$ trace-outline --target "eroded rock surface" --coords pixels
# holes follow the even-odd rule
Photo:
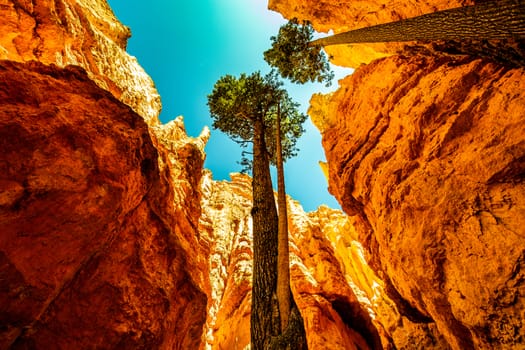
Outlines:
[[[109,91],[120,100],[131,107],[151,125],[157,125],[161,106],[160,99],[152,80],[144,71],[135,58],[125,52],[127,40],[130,36],[130,30],[118,21],[105,0],[55,0],[36,1],[1,0],[0,5],[0,59],[4,59],[23,62],[33,60],[48,64],[55,64],[61,67],[72,65],[83,67],[91,79],[104,89]]]
[[[178,172],[180,181],[174,182],[177,172],[159,166],[159,162],[169,163],[168,154],[155,144],[142,117],[92,82],[82,68],[49,66],[34,62],[20,63],[1,61],[0,66],[0,214],[0,274],[2,282],[0,289],[0,349],[52,348],[57,349],[106,348],[189,349],[198,347],[206,314],[205,283],[196,271],[183,236],[197,236],[196,224],[200,212],[177,209],[198,206],[198,197],[177,194],[190,192],[188,176],[198,183],[201,168],[194,169],[186,162],[185,172]],[[190,151],[199,147],[179,144],[179,149],[188,149],[189,158],[202,164],[202,153]]]
[[[525,118],[524,72],[513,65],[499,64],[500,58],[495,52],[506,48],[507,43],[484,43],[498,50],[464,48],[457,46],[428,50],[413,46],[382,47],[365,45],[352,56],[358,46],[340,45],[331,52],[334,63],[351,66],[366,62],[353,75],[342,80],[337,92],[312,98],[309,114],[321,132],[328,163],[329,187],[347,213],[353,216],[359,239],[365,249],[365,256],[384,284],[385,290],[395,304],[394,310],[410,321],[391,328],[387,326],[390,313],[377,318],[391,336],[396,329],[412,337],[405,325],[427,327],[427,345],[392,335],[393,342],[400,348],[511,349],[524,347],[523,320],[524,279],[522,275],[524,250],[523,239],[525,152],[524,134]],[[386,1],[370,2],[329,1],[312,3],[274,0],[269,5],[289,18],[309,19],[318,30],[339,32],[471,3],[430,1],[399,4]],[[520,55],[509,42],[508,52]],[[359,10],[359,5],[367,6],[365,12]],[[357,62],[347,57],[357,57]]]
[[[291,272],[292,288],[297,303],[305,321],[309,349],[377,349],[390,344],[385,332],[377,330],[369,310],[361,306],[357,293],[361,293],[364,299],[382,294],[380,286],[372,286],[375,280],[371,274],[368,281],[360,275],[363,271],[353,272],[354,276],[346,275],[335,255],[336,248],[327,238],[328,232],[335,236],[349,226],[348,217],[341,212],[323,207],[311,214],[306,214],[298,203],[288,200],[290,215]],[[249,344],[252,263],[251,206],[251,179],[246,175],[232,174],[232,181],[212,181],[210,174],[203,179],[203,215],[201,219],[201,236],[207,236],[212,243],[209,262],[212,288],[207,324],[206,348],[221,349],[243,349]],[[347,237],[344,253],[348,251],[357,252],[351,245],[355,242]],[[355,281],[353,289],[347,281]],[[353,279],[358,274],[362,280]],[[349,260],[344,255],[340,258]]]
[[[524,265],[525,169],[525,118],[524,73],[522,69],[510,69],[484,60],[467,57],[394,56],[376,61],[359,69],[341,82],[339,90],[330,96],[314,97],[311,113],[323,113],[313,118],[320,126],[329,167],[330,189],[347,213],[356,217],[360,240],[365,246],[373,265],[382,277],[389,279],[390,294],[403,312],[419,322],[434,322],[452,348],[456,349],[479,348],[515,348],[524,346],[523,322],[524,316]]]
[[[0,348],[244,349],[249,341],[251,253],[250,179],[236,174],[231,182],[213,181],[210,174],[202,175],[207,129],[198,138],[187,138],[181,118],[165,125],[158,125],[159,98],[150,79],[124,50],[129,30],[118,23],[104,1],[75,1],[34,2],[5,0],[0,6],[0,57],[10,59],[0,63]],[[305,321],[310,348],[349,349],[383,348],[414,349],[523,348],[524,265],[525,168],[523,71],[472,57],[443,56],[431,51],[424,55],[411,51],[398,56],[399,47],[366,47],[368,51],[357,57],[356,64],[387,56],[361,68],[341,82],[338,92],[313,98],[310,114],[322,132],[331,191],[351,218],[324,207],[307,215],[297,202],[289,200],[292,259],[292,289]],[[274,0],[270,5],[292,16],[310,19],[318,29],[340,31],[466,4],[449,2],[302,2],[298,4]],[[344,65],[349,54],[343,50],[334,58]]]

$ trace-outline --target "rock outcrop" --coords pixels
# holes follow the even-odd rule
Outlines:
[[[352,227],[347,216],[340,211],[322,207],[308,215],[297,202],[289,199],[288,204],[290,215],[291,273],[292,291],[304,319],[309,349],[379,349],[390,344],[385,332],[377,330],[373,320],[373,310],[376,304],[384,302],[381,286],[370,269],[362,270],[364,260],[359,258],[361,250],[359,244],[350,237],[346,237],[344,242],[339,240],[341,232]],[[212,289],[207,322],[206,349],[243,349],[249,344],[252,264],[251,195],[251,180],[247,175],[232,174],[232,181],[213,181],[210,174],[204,177],[202,202],[201,235],[211,242],[209,263]],[[341,249],[340,260],[354,266],[348,272],[343,269],[336,255],[336,249]],[[372,307],[362,308],[361,301],[374,299]],[[339,241],[339,247],[326,238],[331,235]]]
[[[524,283],[523,268],[525,251],[523,221],[525,210],[525,144],[523,137],[525,130],[525,73],[523,69],[499,64],[489,58],[443,54],[439,52],[411,50],[409,46],[402,51],[379,50],[389,56],[374,60],[340,82],[337,92],[312,99],[309,113],[322,134],[328,165],[330,191],[336,196],[345,212],[352,216],[367,259],[383,282],[385,290],[395,304],[395,309],[413,325],[427,326],[427,344],[405,342],[392,336],[397,348],[512,349],[524,347]],[[274,0],[269,3],[289,18],[295,16],[312,21],[318,29],[339,31],[404,18],[458,4],[435,2],[411,3],[405,7],[382,1],[365,15],[353,3],[328,1],[309,4]],[[345,64],[345,57],[336,57],[333,61]],[[334,55],[349,55],[344,52],[329,52]]]
[[[0,348],[96,348],[191,349],[200,346],[210,286],[207,268],[209,243],[199,237],[198,222],[201,213],[199,187],[204,159],[204,146],[209,135],[207,129],[196,139],[186,137],[181,118],[165,125],[159,125],[160,99],[151,79],[125,50],[130,31],[117,20],[105,1],[45,1],[35,2],[6,0],[0,7],[0,70],[0,311]]]
[[[105,0],[54,0],[36,1],[4,0],[0,5],[0,59],[24,62],[34,60],[47,64],[54,64],[60,67],[71,65],[80,66],[86,70],[91,80],[104,89],[109,91],[120,100],[131,107],[151,125],[158,124],[158,117],[161,108],[160,99],[152,80],[144,71],[135,58],[125,52],[127,40],[130,36],[130,30],[117,20]]]
[[[525,130],[525,96],[523,92],[525,73],[522,69],[509,69],[480,59],[418,56],[414,57],[395,56],[374,62],[356,71],[354,75],[343,80],[337,92],[314,103],[326,106],[325,112],[331,116],[322,120],[323,141],[329,166],[330,188],[346,212],[358,218],[361,240],[367,248],[374,267],[388,280],[398,305],[408,304],[412,316],[422,322],[434,322],[453,349],[515,347],[523,346],[523,295],[525,288],[522,272],[525,252],[523,222],[525,207],[525,144],[523,137]]]
[[[2,282],[0,292],[0,349],[143,348],[186,349],[198,347],[206,312],[205,284],[191,257],[195,249],[187,250],[185,236],[197,236],[196,225],[200,212],[180,209],[199,206],[192,181],[199,181],[203,156],[199,143],[180,137],[178,149],[196,164],[197,170],[184,161],[182,171],[158,163],[172,164],[167,153],[151,138],[149,129],[143,118],[92,82],[82,68],[47,66],[37,62],[21,63],[0,61],[0,202],[0,274]]]

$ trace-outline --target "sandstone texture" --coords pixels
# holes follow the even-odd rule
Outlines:
[[[250,341],[251,284],[252,268],[252,244],[251,227],[252,223],[251,214],[251,179],[247,176],[236,174],[231,175],[232,181],[213,181],[211,172],[204,175],[201,187],[202,195],[202,215],[200,219],[199,231],[210,243],[210,250],[208,268],[210,278],[211,290],[208,307],[205,336],[203,344],[203,349],[244,349]]]
[[[142,117],[93,83],[81,68],[48,66],[35,62],[21,63],[1,61],[0,68],[0,182],[2,189],[0,196],[0,274],[2,282],[0,292],[0,349],[144,348],[185,349],[198,347],[205,317],[207,299],[198,275],[192,276],[188,256],[182,231],[186,233],[198,219],[200,212],[178,211],[176,204],[191,208],[189,200],[199,201],[194,196],[181,199],[176,190],[186,191],[184,182],[174,183],[171,174],[159,167],[159,158],[168,163],[166,153],[159,153]],[[200,170],[191,178],[199,179]]]
[[[0,1],[0,59],[0,91],[0,349],[82,349],[105,348],[146,349],[195,349],[200,347],[210,286],[207,268],[209,243],[199,236],[200,198],[199,187],[205,155],[203,149],[209,135],[207,128],[198,138],[187,138],[181,117],[165,125],[159,125],[160,100],[153,83],[134,58],[124,52],[130,30],[117,21],[105,1]]]
[[[335,238],[340,237],[340,233],[352,226],[347,216],[341,212],[324,207],[313,213],[305,213],[299,203],[288,199],[290,234],[292,291],[304,319],[309,349],[379,349],[383,347],[382,342],[388,347],[390,342],[383,330],[378,331],[373,321],[373,310],[361,305],[362,300],[375,297],[383,302],[380,282],[370,269],[363,271],[361,263],[366,265],[363,259],[355,262],[356,268],[346,274],[341,262],[336,258],[336,249],[341,249],[341,261],[347,261],[350,265],[354,258],[346,256],[348,252],[358,256],[362,250],[350,236],[337,247],[327,238],[330,234]],[[208,237],[211,243],[209,264],[212,294],[209,302],[205,349],[245,349],[249,343],[252,263],[251,194],[251,177],[239,174],[232,174],[232,181],[213,181],[209,173],[202,181],[202,199],[201,236]]]
[[[515,348],[523,345],[524,294],[523,257],[525,253],[523,221],[525,210],[524,186],[525,162],[525,119],[524,70],[510,69],[480,59],[418,56],[412,57],[395,56],[373,62],[340,82],[340,89],[331,96],[314,98],[315,111],[327,114],[320,125],[329,166],[330,188],[348,214],[356,216],[360,230],[360,241],[364,243],[375,268],[390,279],[392,287],[400,299],[397,303],[408,303],[414,314],[421,322],[434,322],[451,347],[458,349],[475,348]]]
[[[83,67],[91,79],[104,89],[109,91],[120,100],[131,107],[151,124],[158,124],[158,117],[161,107],[160,99],[152,80],[144,71],[135,58],[125,52],[127,40],[130,36],[130,30],[117,20],[105,0],[52,0],[39,1],[17,0],[0,0],[0,59],[24,62],[34,60],[47,64],[54,64],[61,67],[72,65]]]
[[[388,57],[371,56],[354,74],[340,81],[338,90],[328,95],[317,95],[312,98],[309,113],[322,134],[327,163],[330,191],[336,196],[345,212],[352,216],[358,239],[364,247],[366,259],[383,283],[383,288],[395,305],[392,309],[404,318],[398,327],[388,327],[393,313],[378,314],[377,321],[384,326],[397,348],[514,349],[525,347],[524,320],[524,238],[525,118],[524,69],[497,63],[493,59],[494,50],[473,50],[473,56],[444,54],[447,50],[422,50],[409,46],[394,51],[382,50]],[[355,2],[299,2],[271,1],[270,6],[290,18],[295,16],[312,21],[319,30],[344,31],[355,27],[373,25],[467,3],[415,2],[402,6],[381,0],[376,8],[372,5],[366,15],[359,11]],[[352,66],[355,62],[345,61],[351,53],[339,51],[333,61]],[[413,337],[410,328],[421,326],[422,333]]]
[[[252,242],[251,229],[251,178],[233,173],[231,181],[215,181],[203,167],[208,130],[195,138],[187,137],[181,117],[162,126],[158,123],[160,100],[151,80],[124,48],[130,31],[119,23],[104,1],[56,0],[39,2],[0,0],[0,95],[0,349],[246,349],[249,343]],[[366,46],[334,48],[335,62],[361,68],[340,82],[337,92],[313,97],[309,114],[322,133],[329,187],[347,214],[321,206],[316,212],[305,213],[298,202],[288,199],[292,290],[304,319],[310,349],[517,349],[525,347],[524,321],[525,207],[525,118],[524,71],[477,57],[445,55],[427,48]],[[311,1],[299,2],[272,0],[270,6],[291,17],[311,20],[318,30],[336,32],[462,5],[468,2]]]

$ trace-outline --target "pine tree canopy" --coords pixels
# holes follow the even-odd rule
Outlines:
[[[325,82],[328,87],[334,75],[330,68],[327,57],[320,45],[311,45],[314,30],[311,24],[306,21],[300,24],[297,19],[292,19],[280,28],[277,36],[271,36],[272,47],[264,52],[264,58],[269,65],[276,68],[284,79],[286,78],[295,83],[318,82]]]
[[[243,73],[238,77],[227,75],[223,76],[215,83],[212,93],[208,95],[208,105],[213,122],[212,127],[222,131],[244,147],[253,140],[253,122],[258,118],[263,120],[265,128],[265,137],[268,153],[272,162],[275,163],[275,140],[276,114],[280,109],[281,117],[281,125],[283,158],[287,159],[295,156],[297,151],[296,144],[297,140],[304,131],[302,125],[308,116],[298,111],[299,104],[293,101],[274,72],[263,77],[259,71],[249,75]],[[246,159],[242,159],[241,165],[247,166]]]

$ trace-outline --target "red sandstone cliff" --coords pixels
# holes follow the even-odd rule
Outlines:
[[[447,345],[455,349],[512,349],[524,347],[524,281],[523,270],[525,251],[523,221],[525,210],[524,188],[525,160],[525,73],[523,68],[512,68],[490,60],[467,56],[448,56],[438,52],[392,51],[379,49],[390,57],[374,60],[378,55],[362,61],[371,63],[356,70],[354,74],[341,81],[336,93],[312,98],[310,113],[321,132],[328,163],[329,187],[347,213],[355,219],[359,240],[365,247],[367,259],[385,284],[385,289],[396,305],[397,310],[416,324],[432,327],[429,337],[442,336]],[[366,16],[356,18],[361,2],[324,1],[311,3],[274,0],[269,4],[289,17],[297,16],[310,20],[321,29],[332,28],[336,31],[383,22],[412,16],[431,9],[414,2],[403,8],[382,1]],[[333,48],[335,62],[344,63],[347,55],[342,48]],[[414,341],[405,348],[430,348]],[[440,2],[427,2],[430,7],[441,8]],[[433,344],[436,349],[445,345]],[[447,3],[445,7],[458,5]]]
[[[7,1],[0,5],[0,57],[5,59],[0,64],[0,349],[79,349],[83,348],[180,349],[198,348],[206,316],[206,307],[210,286],[205,264],[208,259],[208,243],[199,237],[197,227],[200,214],[199,185],[204,157],[203,149],[208,134],[195,139],[187,138],[181,119],[158,126],[159,98],[151,80],[133,58],[124,51],[129,31],[116,20],[105,2],[60,1],[44,2]]]
[[[0,324],[0,349],[142,348],[187,349],[197,347],[206,311],[206,296],[203,292],[204,284],[184,246],[183,232],[187,235],[198,219],[199,212],[180,211],[176,206],[189,207],[199,199],[192,196],[176,196],[177,192],[191,191],[186,179],[200,173],[179,172],[182,181],[173,181],[174,172],[159,166],[159,162],[169,163],[167,154],[156,148],[144,119],[93,83],[81,68],[48,66],[36,62],[20,63],[1,61],[0,66],[0,202]],[[186,141],[187,156],[202,164],[202,153],[189,151],[196,146]]]

